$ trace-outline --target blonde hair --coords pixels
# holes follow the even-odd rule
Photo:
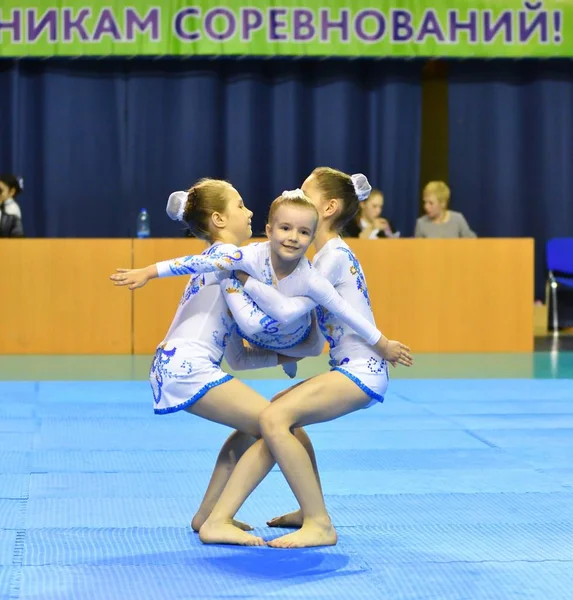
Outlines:
[[[187,199],[183,213],[182,220],[188,227],[195,237],[206,240],[211,240],[211,234],[209,226],[211,217],[214,212],[222,213],[226,210],[228,202],[228,197],[227,193],[232,186],[229,182],[221,180],[207,178],[203,178],[194,184],[188,191]]]
[[[270,206],[268,218],[268,223],[272,225],[273,218],[277,211],[282,206],[295,206],[309,210],[313,213],[317,222],[319,217],[317,208],[307,196],[300,190],[296,190],[292,191],[286,191],[274,200]]]
[[[449,203],[450,197],[450,189],[446,183],[442,181],[431,181],[424,187],[423,194],[434,194],[437,198],[438,202],[445,208],[447,208]]]

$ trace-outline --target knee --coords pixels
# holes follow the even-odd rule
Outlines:
[[[262,436],[265,438],[274,437],[286,432],[288,433],[289,425],[287,420],[280,410],[276,410],[276,406],[271,405],[264,410],[263,410],[259,418],[259,424]]]

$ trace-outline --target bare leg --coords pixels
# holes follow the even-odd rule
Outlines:
[[[294,511],[272,519],[266,523],[269,527],[290,528],[299,528],[302,526],[303,520],[302,510],[300,508]],[[315,453],[310,439],[305,430],[301,428],[294,429],[294,434],[304,447],[311,461],[313,470],[322,493],[322,487]]]
[[[269,402],[237,379],[234,379],[208,391],[206,395],[186,411],[209,420],[229,426],[238,430],[226,442],[220,454],[207,491],[199,510],[200,515],[195,524],[202,516],[202,510],[209,511],[209,505],[213,505],[221,490],[225,485],[235,464],[255,437],[259,437],[260,433],[258,419],[263,409],[268,406]],[[248,545],[264,545],[263,539],[248,534],[232,521],[229,525],[232,535],[235,544]]]
[[[258,417],[270,403],[264,399],[238,380],[233,380],[211,390],[187,411],[207,419],[233,427],[244,433],[240,434],[236,432],[229,437],[220,453],[206,493],[198,512],[194,517],[192,527],[200,529],[211,512],[213,507],[242,455],[251,447],[255,438],[260,436]],[[240,504],[229,519],[224,519],[213,543],[224,543],[253,545],[252,540],[263,540],[244,533],[251,527],[232,518],[238,510]],[[261,454],[253,454],[256,464],[249,476],[252,476],[256,469],[262,469],[262,474],[253,488],[264,478],[275,462],[265,446]],[[308,437],[304,431],[297,429],[296,434],[314,456],[314,451]],[[275,397],[278,398],[290,390],[286,390]],[[250,398],[245,397],[248,392]]]
[[[275,463],[274,459],[264,441],[260,438],[246,451],[234,470],[225,488],[211,513],[199,531],[201,541],[208,544],[236,544],[238,538],[234,535],[232,530],[237,528],[232,526],[233,517],[247,498],[270,471]]]
[[[323,496],[308,453],[300,442],[292,433],[293,427],[328,421],[362,408],[369,403],[369,398],[357,385],[340,373],[333,371],[317,377],[284,396],[268,407],[261,416],[260,422],[264,439],[283,472],[301,507],[304,521],[300,530],[272,541],[269,545],[282,548],[332,545],[337,543],[337,535],[332,525],[325,506]]]
[[[310,454],[291,429],[303,423],[314,423],[329,420],[363,407],[369,402],[369,398],[356,385],[343,375],[333,372],[312,379],[297,386],[272,403],[261,416],[261,425],[265,439],[259,440],[245,452],[231,476],[227,485],[211,514],[200,531],[200,539],[206,543],[224,543],[226,526],[246,499],[274,465],[274,450],[271,455],[271,445],[278,438],[275,444],[280,455],[292,451],[294,456],[282,461],[287,465],[285,475],[302,508],[304,519],[303,528],[296,534],[303,533],[302,537],[291,540],[280,538],[269,544],[279,547],[294,547],[336,544],[336,535],[325,508],[319,481],[315,472]],[[287,450],[282,447],[286,436],[292,441]],[[292,483],[290,479],[303,479],[303,485]],[[271,414],[266,418],[271,409],[277,412]],[[271,439],[270,445],[266,439],[267,434]]]
[[[298,528],[302,526],[302,512],[300,508],[299,509],[267,521],[267,525],[271,527],[290,528]],[[310,439],[304,429],[300,428],[295,428],[294,434],[307,451],[312,463],[313,469],[320,487],[322,489],[315,452]],[[274,396],[271,402],[275,402],[286,394],[302,385],[313,378],[300,382],[289,388]]]
[[[217,461],[204,497],[199,508],[192,521],[191,525],[193,530],[197,533],[211,512],[229,479],[234,468],[241,457],[248,448],[254,443],[256,438],[248,434],[236,431],[229,436],[218,455]],[[238,527],[244,530],[253,530],[251,526],[233,519],[233,523]],[[271,401],[278,399],[288,391],[301,383],[299,383],[277,394]],[[309,441],[306,443],[311,444],[305,433],[304,436]],[[312,446],[310,445],[313,454]]]
[[[275,461],[266,444],[259,440],[245,452],[230,477],[229,482],[206,521],[200,530],[200,539],[205,543],[233,543],[229,538],[229,524],[233,522],[233,518],[247,498],[274,466]],[[308,452],[313,465],[319,486],[320,482],[316,465],[316,458],[311,442],[303,428],[297,428],[293,433]],[[298,387],[305,382],[301,382],[276,395],[271,402],[274,402]]]
[[[200,539],[205,543],[217,544],[224,543],[230,543],[228,525],[235,522],[234,517],[246,499],[267,475],[275,464],[275,460],[264,441],[259,439],[246,451],[231,475],[228,483],[207,519],[200,529]],[[305,431],[300,428],[295,430],[294,434],[308,453],[310,459],[316,467],[314,451],[311,443]],[[302,524],[302,518],[300,510],[292,513],[291,521],[295,522],[300,518],[299,528]],[[320,490],[320,481],[316,470],[315,476]]]
[[[205,495],[197,512],[193,518],[191,524],[193,530],[197,533],[211,512],[227,483],[232,472],[239,460],[247,449],[255,442],[255,438],[251,435],[236,431],[234,431],[225,442],[219,453],[216,464],[207,489]],[[254,529],[250,526],[234,519],[234,525],[246,531]]]

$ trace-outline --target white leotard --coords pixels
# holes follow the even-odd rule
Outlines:
[[[241,249],[227,243],[214,246],[211,252],[200,255],[192,255],[156,264],[159,277],[176,275],[193,274],[238,270],[243,270],[267,287],[276,286],[275,291],[280,299],[283,294],[292,300],[296,297],[296,311],[280,310],[274,306],[259,306],[265,315],[261,320],[259,312],[249,325],[233,305],[233,294],[226,297],[243,334],[260,346],[277,350],[291,347],[303,340],[308,334],[311,321],[310,311],[317,305],[321,305],[337,317],[368,344],[375,344],[382,334],[375,327],[371,314],[369,319],[354,309],[349,302],[342,298],[328,280],[303,257],[290,275],[278,281],[272,267],[269,242],[251,244]],[[245,301],[237,302],[239,307],[245,307]],[[260,332],[253,333],[258,323]],[[269,322],[272,327],[272,331],[266,326]],[[243,317],[247,311],[243,309]],[[268,319],[267,314],[274,322]]]
[[[198,400],[210,389],[233,378],[221,370],[220,366],[224,354],[230,367],[237,370],[277,366],[277,356],[275,352],[253,348],[246,348],[237,333],[234,320],[230,313],[220,288],[220,283],[215,273],[193,275],[187,284],[174,318],[164,339],[157,349],[150,373],[150,377],[155,403],[154,409],[157,414],[173,412],[188,407]],[[202,254],[207,256],[216,251],[216,246],[212,246]]]
[[[330,347],[330,367],[348,376],[374,400],[382,401],[388,382],[388,364],[367,342],[326,306],[322,305],[317,310],[320,328]],[[351,249],[341,238],[337,237],[328,241],[313,259],[314,268],[331,283],[343,299],[352,305],[354,311],[374,326],[374,319],[365,279],[361,266]],[[277,320],[294,320],[302,312],[308,310],[308,304],[299,298],[287,298],[274,289],[250,277],[245,284],[245,290],[262,310]]]

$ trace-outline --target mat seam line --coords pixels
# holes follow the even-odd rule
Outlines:
[[[26,530],[25,526],[31,479],[29,475],[27,485],[27,489],[23,490],[22,496],[19,500],[19,511],[24,523],[24,528],[17,529],[12,558],[12,572],[10,580],[9,595],[9,600],[18,600],[20,597],[20,588],[21,584],[23,556],[26,537]]]
[[[395,393],[395,395],[403,400],[419,407],[432,416],[437,417],[457,426],[459,430],[465,433],[471,437],[491,448],[500,450],[501,448],[478,435],[471,430],[464,427],[454,420],[444,415],[440,415],[434,412],[430,409],[399,393]]]

